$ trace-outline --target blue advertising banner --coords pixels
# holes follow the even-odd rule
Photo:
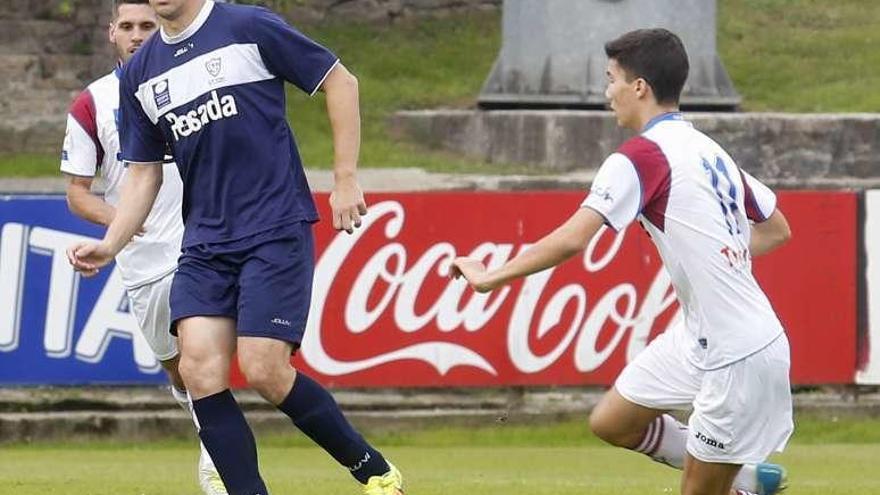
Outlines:
[[[166,381],[160,366],[139,330],[135,318],[130,314],[125,290],[115,266],[106,267],[94,278],[83,278],[72,270],[64,254],[67,247],[78,241],[102,236],[103,228],[78,219],[70,213],[64,196],[19,196],[0,196],[0,385],[151,384]]]

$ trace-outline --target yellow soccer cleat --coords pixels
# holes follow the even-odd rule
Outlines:
[[[392,464],[388,463],[390,470],[382,476],[372,476],[364,487],[363,491],[364,495],[403,495],[403,479],[399,470]]]

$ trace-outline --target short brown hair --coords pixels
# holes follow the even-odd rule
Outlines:
[[[119,6],[126,4],[133,4],[138,5],[145,4],[149,5],[149,0],[113,0],[113,8],[112,15],[114,19],[118,16],[119,10]]]
[[[629,77],[645,79],[652,89],[658,103],[665,104],[673,103],[677,104],[689,72],[689,63],[685,48],[679,37],[666,29],[657,28],[653,29],[642,29],[629,32],[605,44],[605,51],[608,58],[613,59],[622,67]]]

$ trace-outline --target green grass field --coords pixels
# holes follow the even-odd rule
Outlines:
[[[718,41],[720,55],[744,101],[743,108],[749,111],[822,112],[880,112],[880,92],[875,90],[880,80],[880,2],[863,0],[719,0]],[[430,171],[480,173],[527,172],[527,166],[486,164],[452,154],[429,151],[413,143],[396,141],[387,130],[388,117],[399,109],[440,108],[472,108],[500,47],[500,16],[496,13],[478,13],[441,19],[406,20],[387,25],[375,25],[331,23],[301,27],[307,33],[333,49],[360,80],[363,137],[360,163],[366,167],[420,167]],[[293,89],[289,90],[288,113],[298,139],[304,162],[310,168],[328,168],[332,159],[330,133],[322,95],[311,99]],[[58,153],[40,155],[0,155],[0,176],[57,175]]]
[[[634,495],[678,493],[678,473],[639,455],[605,446],[588,434],[584,423],[569,422],[544,426],[495,426],[475,429],[435,428],[403,433],[375,433],[369,437],[404,471],[408,495],[442,495],[470,493],[484,495]],[[197,450],[193,440],[126,445],[110,442],[7,446],[0,450],[0,494],[33,495],[198,495],[194,472]],[[875,467],[880,454],[880,430],[875,422],[864,420],[823,421],[807,419],[799,421],[799,431],[786,452],[774,459],[788,466],[793,484],[788,493],[799,495],[839,494],[847,495],[880,493],[880,474]],[[259,438],[261,470],[273,494],[306,493],[310,495],[359,493],[356,483],[326,455],[299,436]]]

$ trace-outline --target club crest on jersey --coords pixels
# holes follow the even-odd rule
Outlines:
[[[205,67],[210,77],[208,80],[209,85],[214,86],[221,84],[225,81],[225,77],[221,76],[222,66],[222,57],[215,57],[205,61]]]
[[[209,60],[205,63],[205,67],[208,72],[212,77],[216,77],[220,74],[222,67],[222,59],[218,57]]]
[[[169,83],[167,79],[164,79],[157,82],[152,85],[153,96],[157,109],[159,109],[171,103]]]
[[[211,122],[238,115],[237,105],[233,95],[224,95],[220,97],[216,90],[211,92],[209,99],[186,113],[179,116],[172,112],[165,113],[165,119],[169,122],[175,141],[179,140],[201,130]]]

